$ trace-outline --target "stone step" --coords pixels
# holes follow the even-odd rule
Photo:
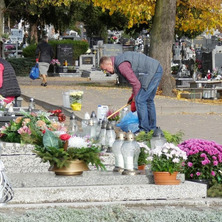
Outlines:
[[[91,185],[84,186],[64,187],[43,187],[21,188],[14,188],[14,198],[8,204],[29,204],[52,203],[59,203],[64,202],[64,203],[87,202],[105,202],[128,201],[160,200],[166,199],[167,200],[181,199],[204,198],[206,197],[206,185],[186,181],[178,185],[164,185],[144,184],[140,184],[108,185],[99,186]]]
[[[141,184],[154,184],[153,174],[147,170],[145,171],[139,171],[140,174],[136,175],[123,175],[117,172],[107,171],[99,171],[93,170],[95,171],[84,171],[82,175],[72,176],[59,176],[55,175],[55,173],[51,171],[42,173],[8,173],[7,176],[13,188],[18,188],[49,187],[62,187],[85,186],[92,186],[113,185],[121,185],[126,184],[130,185]],[[178,174],[177,179],[180,179],[182,184],[184,181],[184,174]]]

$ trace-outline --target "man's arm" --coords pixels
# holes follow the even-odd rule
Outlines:
[[[128,62],[124,62],[120,64],[118,68],[119,68],[120,73],[128,80],[131,85],[133,89],[134,98],[135,98],[139,91],[141,87],[141,83],[140,82],[137,78],[133,70],[132,71],[132,67],[130,63]]]

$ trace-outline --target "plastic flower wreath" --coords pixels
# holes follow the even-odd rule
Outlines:
[[[187,158],[186,153],[172,143],[166,143],[162,146],[159,146],[153,149],[151,149],[149,154],[148,161],[151,161],[151,170],[154,172],[168,172],[172,174],[172,173],[181,171],[182,166],[182,162],[186,160]]]
[[[181,150],[185,151],[188,157],[184,164],[184,171],[186,179],[206,179],[210,180],[214,183],[216,182],[221,184],[222,180],[222,176],[220,172],[222,168],[222,145],[220,145],[212,141],[210,141],[202,139],[189,139],[191,140],[187,140],[182,143],[177,146],[179,146]]]

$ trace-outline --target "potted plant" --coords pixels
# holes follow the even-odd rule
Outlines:
[[[70,92],[69,97],[70,103],[70,107],[71,107],[73,111],[80,111],[82,106],[82,98],[84,93],[83,91],[73,90],[71,91]]]
[[[153,171],[155,184],[162,185],[178,184],[181,182],[178,180],[176,180],[177,173],[181,170],[182,166],[182,162],[186,160],[187,159],[186,152],[183,151],[178,147],[172,143],[165,143],[164,145],[150,150],[148,160],[150,161],[151,165],[151,170]]]
[[[163,130],[164,137],[168,143],[173,143],[174,145],[178,145],[182,140],[183,133],[180,131],[174,134],[171,134],[170,132]],[[146,142],[147,146],[150,147],[151,147],[150,140],[151,140],[153,136],[154,130],[152,130],[147,133],[145,131],[141,131],[136,137],[137,138],[135,138],[137,142]]]
[[[190,139],[185,141],[178,145],[182,151],[183,150],[187,155],[187,159],[184,164],[184,168],[185,178],[188,180],[192,180],[196,182],[200,182],[205,183],[210,185],[209,183],[215,184],[217,183],[221,183],[222,179],[221,171],[222,167],[222,145],[220,145],[212,141],[210,141],[202,139]]]
[[[100,152],[100,148],[96,146],[89,141],[84,138],[80,137],[72,137],[68,134],[63,134],[58,136],[51,131],[47,130],[46,131],[43,137],[43,146],[37,146],[33,152],[37,154],[36,155],[42,159],[42,162],[49,162],[51,166],[51,170],[55,172],[58,175],[80,175],[83,171],[88,170],[88,164],[94,165],[98,168],[105,169],[105,167],[101,161],[99,154]]]
[[[143,143],[138,142],[138,143],[140,146],[140,152],[138,160],[138,170],[144,170],[147,164],[149,163],[147,159],[149,155],[149,148]]]

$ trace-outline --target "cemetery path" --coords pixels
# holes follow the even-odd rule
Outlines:
[[[83,90],[84,92],[81,111],[75,111],[75,115],[80,118],[84,117],[85,112],[91,113],[93,111],[97,111],[97,105],[107,105],[114,110],[116,110],[125,105],[131,94],[131,88],[127,87],[119,87],[115,85],[113,80],[108,80],[102,82],[98,80],[93,82],[86,78],[76,77],[72,78],[68,77],[48,77],[48,86],[44,87],[40,86],[40,80],[32,80],[28,77],[17,77],[22,93],[22,95],[28,97],[32,97],[37,100],[59,107],[63,107],[63,92],[71,90]],[[160,96],[156,96],[155,99],[157,114],[157,125],[171,133],[175,133],[181,130],[184,134],[183,139],[198,138],[210,140],[213,140],[218,143],[222,144],[222,138],[221,134],[222,128],[222,103],[218,104],[209,103],[205,104],[191,100],[179,100],[175,98]],[[67,110],[71,112],[71,108]]]

